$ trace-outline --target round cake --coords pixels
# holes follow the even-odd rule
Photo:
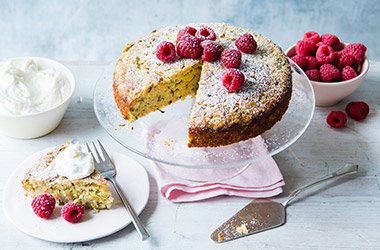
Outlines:
[[[224,49],[236,49],[235,41],[242,35],[248,33],[252,35],[257,43],[257,50],[252,54],[242,53],[242,58],[239,70],[245,75],[245,81],[241,88],[234,92],[230,92],[222,85],[222,76],[226,69],[220,59],[210,63],[199,59],[181,58],[177,56],[173,62],[162,62],[156,56],[156,48],[163,41],[169,41],[176,45],[178,32],[186,26],[168,26],[151,32],[151,34],[125,46],[121,58],[117,61],[113,82],[114,98],[124,118],[131,122],[154,111],[158,110],[178,100],[185,99],[188,95],[196,97],[189,117],[188,132],[188,147],[213,147],[231,144],[258,136],[270,128],[281,119],[287,108],[291,97],[292,89],[291,69],[287,58],[279,46],[263,36],[252,31],[220,23],[210,23],[208,24],[188,24],[198,30],[203,27],[210,27],[216,32],[216,42],[222,45]]]

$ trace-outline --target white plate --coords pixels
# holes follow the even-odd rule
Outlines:
[[[98,214],[88,210],[80,223],[72,224],[64,220],[60,215],[60,206],[56,207],[52,216],[47,220],[37,217],[32,210],[30,204],[32,199],[24,196],[24,191],[21,184],[22,179],[27,172],[41,156],[52,150],[52,147],[36,153],[24,160],[10,177],[5,185],[3,199],[3,207],[5,214],[9,219],[17,228],[25,233],[38,238],[49,241],[65,243],[72,242],[81,242],[95,239],[110,235],[126,227],[131,221],[124,207],[112,188],[109,188],[113,194],[114,200],[113,206],[107,210],[101,210]],[[124,155],[115,152],[109,151],[110,156],[114,163],[117,169],[117,174],[116,178],[122,190],[136,212],[139,215],[146,205],[148,200],[150,189],[148,175],[143,167],[136,161]]]

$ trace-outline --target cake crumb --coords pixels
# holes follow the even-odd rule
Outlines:
[[[173,151],[174,148],[175,140],[169,139],[165,140],[163,140],[162,143],[167,146],[171,148]]]
[[[236,231],[241,234],[247,234],[249,233],[245,223],[243,223],[243,224],[236,228]]]
[[[218,241],[224,241],[224,238],[221,233],[218,233],[217,237],[218,235]]]

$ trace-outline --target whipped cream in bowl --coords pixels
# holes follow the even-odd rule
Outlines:
[[[64,176],[71,180],[76,180],[84,178],[90,176],[94,171],[94,164],[93,159],[90,153],[83,151],[81,146],[77,143],[71,143],[67,148],[57,155],[53,162],[56,171],[58,175]]]
[[[61,103],[70,95],[71,89],[70,83],[66,76],[57,70],[51,67],[45,68],[40,67],[34,59],[28,59],[24,60],[14,60],[0,61],[0,114],[11,115],[23,115],[39,113],[55,107]]]
[[[55,129],[59,124],[69,104],[75,88],[75,80],[71,71],[62,64],[46,58],[36,57],[21,57],[0,61],[0,133],[16,138],[27,139],[39,137],[44,135]]]

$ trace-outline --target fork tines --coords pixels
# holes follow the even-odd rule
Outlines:
[[[112,161],[105,149],[99,140],[97,140],[97,144],[100,146],[95,146],[97,145],[93,142],[91,142],[92,144],[93,149],[92,151],[88,143],[86,143],[87,150],[91,153],[94,159],[95,163],[102,163],[111,164],[113,165]]]

